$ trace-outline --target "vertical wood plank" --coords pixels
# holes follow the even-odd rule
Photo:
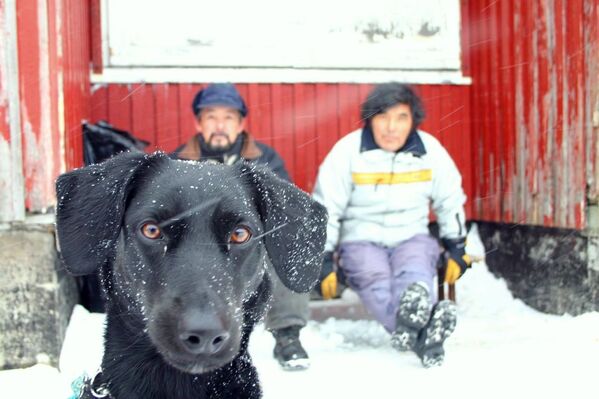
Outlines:
[[[538,38],[536,45],[538,65],[536,79],[538,87],[537,102],[533,105],[539,110],[538,141],[538,182],[539,188],[538,195],[540,219],[543,225],[551,227],[554,223],[554,212],[552,200],[552,179],[549,161],[550,154],[555,138],[554,126],[556,122],[555,117],[555,104],[552,104],[549,70],[550,63],[549,52],[554,46],[554,11],[548,2],[539,2],[534,9]]]
[[[130,95],[131,89],[130,85],[120,84],[108,85],[108,122],[117,128],[129,131],[132,129],[131,109],[131,100]]]
[[[190,138],[196,134],[195,119],[192,108],[193,99],[202,87],[191,84],[178,84],[179,102],[180,109],[178,114],[179,124],[179,129],[180,145],[187,142]]]
[[[132,116],[131,114],[132,124],[131,132],[138,138],[150,142],[150,146],[146,147],[146,152],[152,152],[157,150],[156,127],[156,111],[155,106],[154,91],[152,86],[144,83],[132,85],[132,89],[130,95]]]
[[[525,39],[525,32],[529,32],[525,24],[522,8],[524,7],[524,3],[515,1],[513,9],[513,20],[515,44],[514,49],[514,75],[515,79],[514,102],[517,111],[515,115],[515,141],[514,146],[516,166],[515,201],[515,206],[516,220],[520,223],[526,223],[528,216],[528,197],[529,193],[526,178],[527,131],[526,122],[527,115],[524,107],[526,102],[528,101],[525,95],[525,86],[527,82],[525,78],[528,67],[528,60],[526,56]]]
[[[586,177],[588,184],[588,196],[589,202],[599,202],[599,119],[599,76],[599,39],[599,3],[595,0],[585,0],[584,5],[584,19],[583,23],[584,33],[585,52],[584,56],[585,74],[585,116],[584,123],[585,145],[587,153],[585,168],[587,172]]]
[[[62,129],[64,129],[65,140],[64,147],[66,165],[60,167],[65,168],[80,167],[83,163],[83,150],[81,128],[81,121],[90,119],[91,115],[90,94],[90,75],[89,71],[91,50],[90,45],[90,7],[89,2],[82,2],[74,0],[53,0],[48,2],[51,18],[56,19],[53,23],[56,27],[56,50],[56,64],[51,73],[62,70],[62,87],[58,86],[57,91],[63,90],[64,111],[61,117],[57,100],[57,117],[63,119],[63,126],[58,128],[58,134],[63,134]],[[58,50],[59,42],[62,50]]]
[[[175,150],[181,141],[179,134],[179,113],[181,109],[179,102],[179,98],[177,86],[173,84],[156,84],[154,88],[156,119],[156,145],[158,149],[167,152],[171,152]]]
[[[101,27],[102,23],[101,12],[101,0],[89,0],[90,9],[89,16],[90,32],[91,54],[92,71],[95,73],[101,73],[103,68],[102,45],[102,31]]]
[[[337,139],[363,126],[363,122],[360,118],[360,111],[361,105],[364,99],[360,98],[359,85],[344,83],[339,84],[338,103],[338,108],[337,106],[339,131],[337,134]]]
[[[286,169],[293,181],[293,176],[292,172],[295,168],[294,140],[293,97],[293,86],[289,84],[273,84],[271,94],[272,106],[271,110],[272,130],[272,143],[274,148],[284,161]]]
[[[502,178],[503,191],[501,196],[503,205],[501,220],[514,221],[516,213],[516,194],[515,185],[516,181],[515,168],[515,153],[514,148],[516,147],[515,134],[516,129],[515,116],[516,109],[514,92],[516,87],[514,74],[516,63],[514,55],[513,8],[511,2],[500,2],[500,21],[499,25],[503,28],[499,37],[500,55],[499,71],[501,84],[500,97],[500,107],[499,112],[501,116],[500,130],[503,143],[501,157],[503,164],[504,172]]]
[[[91,105],[90,109],[91,115],[91,122],[95,123],[101,120],[108,120],[108,85],[100,84],[94,84],[91,89]]]
[[[19,86],[19,68],[18,55],[19,47],[16,33],[18,24],[18,8],[15,1],[4,1],[0,6],[3,10],[0,14],[0,33],[3,39],[0,49],[2,53],[0,60],[0,89],[5,95],[4,101],[0,101],[0,155],[3,161],[3,166],[0,170],[0,188],[3,192],[0,196],[0,221],[6,222],[21,221],[25,220],[25,187],[24,183],[20,112],[21,102]]]
[[[332,84],[317,84],[315,87],[316,133],[318,137],[317,144],[317,156],[316,154],[317,165],[320,165],[337,140],[338,133],[338,115],[337,86]]]
[[[489,113],[486,117],[490,119],[489,124],[491,131],[496,132],[491,137],[490,143],[493,156],[491,166],[494,171],[492,175],[493,192],[489,194],[490,204],[490,208],[492,212],[492,220],[499,221],[503,212],[502,194],[505,190],[503,178],[504,169],[503,160],[503,135],[499,120],[503,115],[504,110],[500,108],[500,103],[499,99],[501,94],[499,83],[499,71],[500,59],[499,52],[500,48],[499,15],[500,4],[494,1],[488,4],[486,11],[489,18],[488,44],[490,60],[488,67],[490,96]]]
[[[316,171],[316,156],[317,142],[315,118],[314,89],[314,85],[310,84],[302,84],[295,87],[294,95],[295,111],[294,121],[295,135],[295,164],[294,179],[300,188],[308,192],[312,192]]]
[[[266,84],[260,84],[258,87],[258,102],[257,106],[258,110],[258,119],[260,122],[259,140],[272,147],[273,143],[272,109],[271,88],[272,85]]]
[[[569,138],[571,150],[568,155],[569,178],[575,189],[570,190],[569,205],[573,211],[568,219],[568,224],[575,226],[584,226],[584,221],[586,194],[585,172],[584,172],[586,151],[584,149],[583,127],[584,119],[584,75],[585,67],[584,63],[585,47],[583,31],[583,27],[580,21],[584,15],[583,0],[568,1],[567,34],[567,59],[569,95]]]
[[[244,97],[249,111],[248,128],[251,134],[258,140],[263,140],[262,125],[262,111],[260,107],[260,96],[259,85],[255,83],[247,84],[247,93]]]

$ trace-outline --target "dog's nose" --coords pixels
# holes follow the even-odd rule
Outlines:
[[[204,355],[211,355],[217,353],[225,346],[229,339],[230,334],[223,330],[220,331],[208,330],[206,331],[191,331],[185,332],[180,335],[180,338],[186,350],[192,354],[197,355],[203,354]]]
[[[190,353],[194,355],[211,355],[217,353],[226,346],[230,338],[230,333],[224,329],[222,323],[215,315],[203,314],[193,312],[185,315],[181,321],[179,338],[184,348]]]

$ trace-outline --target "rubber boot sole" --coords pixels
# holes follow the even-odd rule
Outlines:
[[[428,321],[431,314],[432,306],[428,290],[416,282],[408,287],[401,297],[397,313],[396,328],[391,337],[391,343],[394,348],[399,351],[406,351],[413,350],[417,342],[419,333],[424,328]]]
[[[434,308],[430,319],[426,326],[422,331],[418,339],[416,352],[425,368],[443,365],[445,354],[443,344],[448,337],[454,332],[456,326],[457,316],[457,309],[455,303],[446,300],[438,303]]]

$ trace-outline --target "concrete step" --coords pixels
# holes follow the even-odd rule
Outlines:
[[[326,300],[311,300],[309,305],[310,313],[310,320],[323,321],[329,318],[359,320],[372,320],[373,318],[367,311],[360,301],[360,299],[356,293],[350,289],[345,289],[341,297],[336,299]]]

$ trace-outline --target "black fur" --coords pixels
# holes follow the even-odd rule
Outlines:
[[[161,153],[150,155],[128,153],[120,155],[101,164],[90,166],[61,175],[57,182],[57,233],[61,257],[67,270],[76,275],[90,274],[99,268],[107,299],[107,320],[101,380],[115,399],[157,398],[260,398],[261,392],[256,371],[247,352],[248,339],[254,325],[263,316],[270,294],[270,281],[265,261],[268,256],[277,274],[288,288],[298,292],[308,292],[318,278],[325,237],[326,211],[301,190],[278,178],[265,168],[245,164],[230,166],[173,160]],[[230,243],[231,233],[239,226],[245,226],[252,232],[252,239],[244,243]],[[154,232],[157,225],[161,235],[149,238],[141,232]],[[141,227],[153,226],[149,231]]]

